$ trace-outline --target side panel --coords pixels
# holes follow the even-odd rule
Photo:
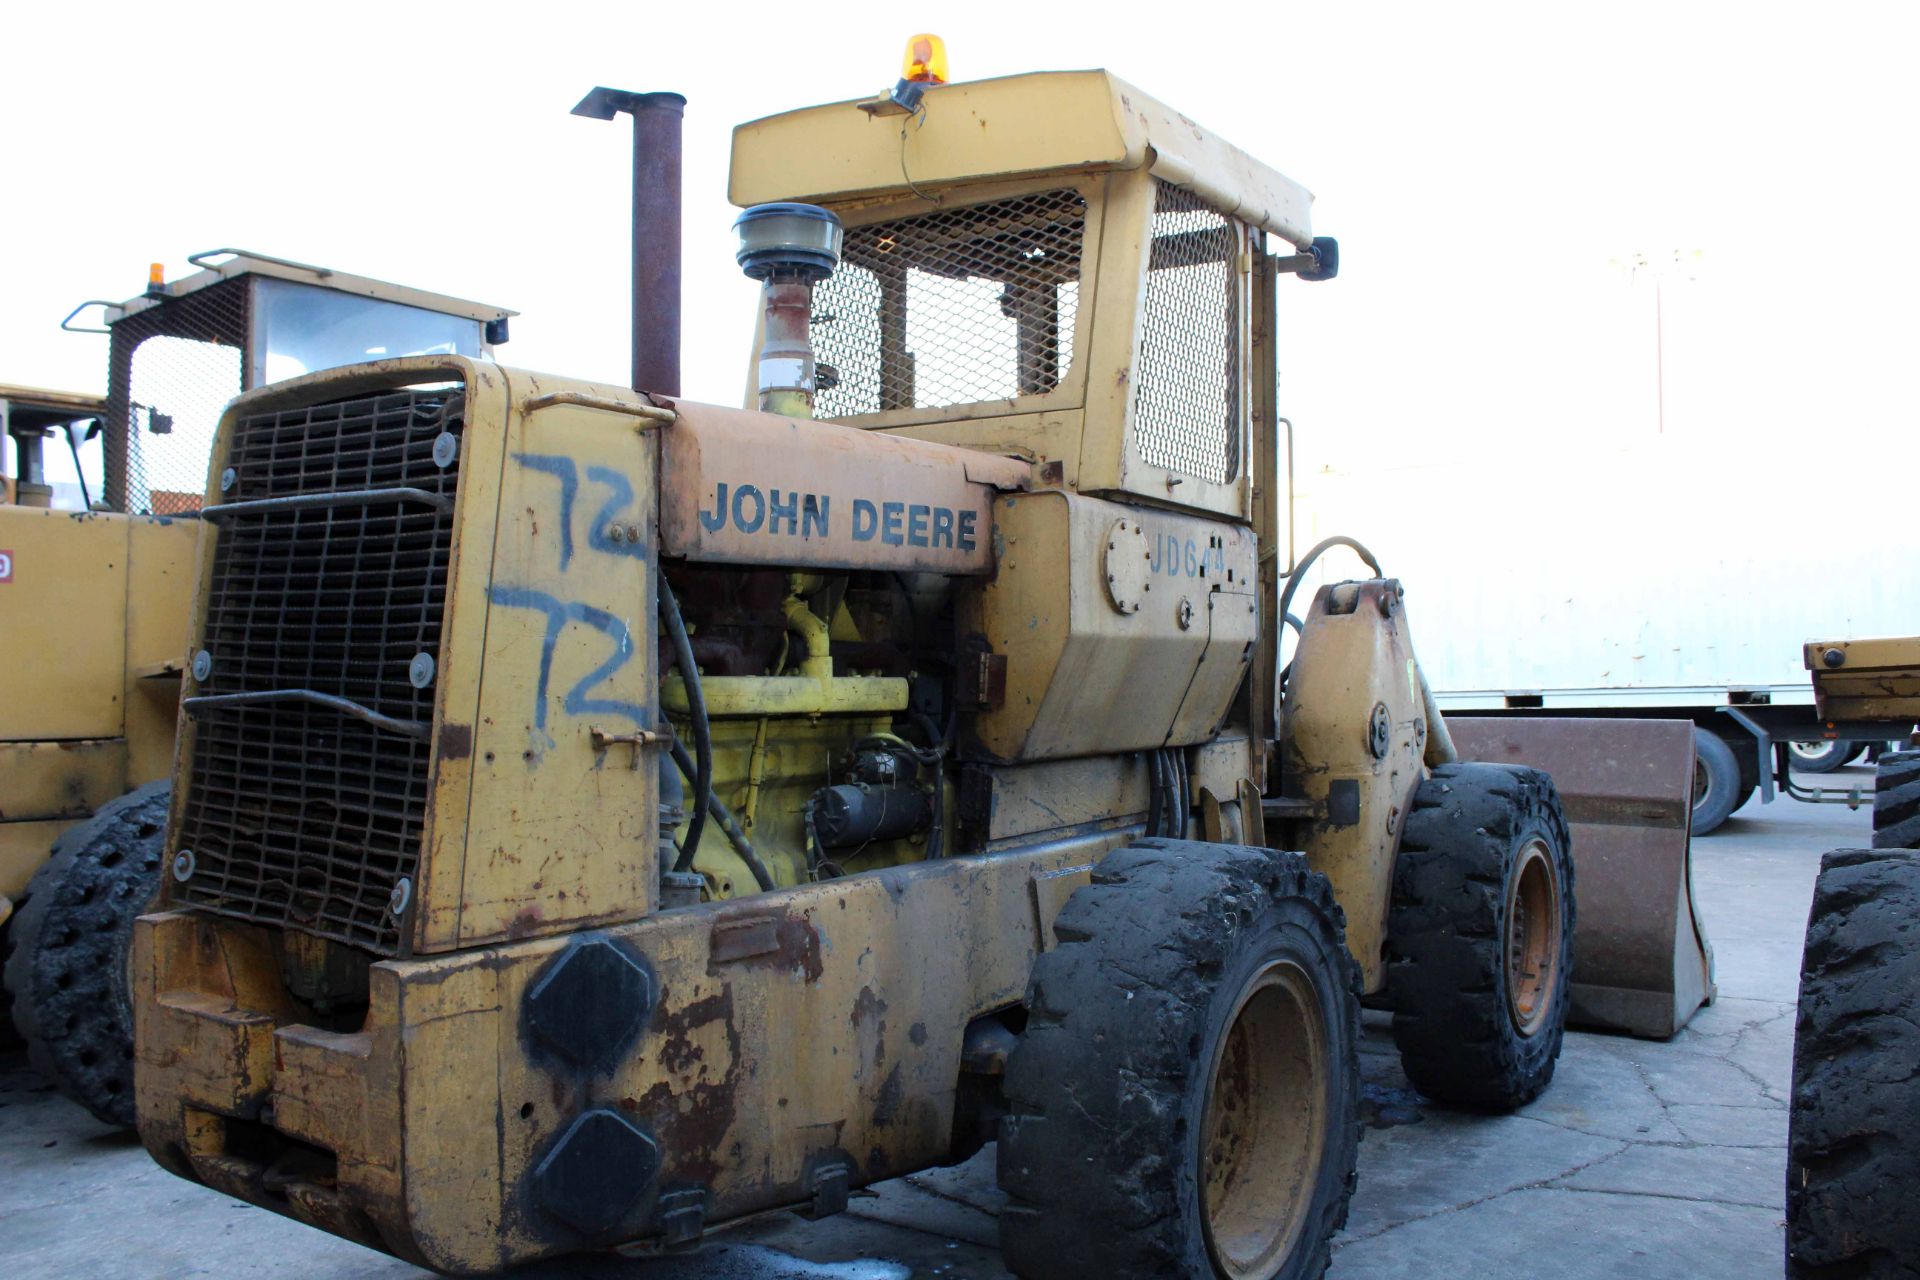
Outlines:
[[[993,657],[1006,659],[1004,699],[976,715],[971,728],[979,754],[999,761],[1026,761],[1193,744],[1217,731],[1241,682],[1257,631],[1253,538],[1242,527],[1049,491],[1003,498],[996,506],[995,535],[1003,556],[997,578],[962,600],[963,632],[980,637]]]
[[[132,787],[169,775],[173,760],[181,676],[184,669],[193,597],[196,547],[201,521],[130,516],[126,635],[126,696],[127,786]]]
[[[128,516],[0,506],[0,550],[9,553],[11,572],[0,584],[0,662],[0,740],[39,740],[119,737],[123,730],[123,677],[127,615]]]
[[[657,692],[655,599],[657,426],[647,420],[578,405],[552,404],[526,414],[523,404],[561,385],[515,371],[510,378],[491,567],[479,563],[482,494],[469,488],[446,660],[456,681],[475,641],[480,655],[478,699],[467,736],[452,731],[458,719],[450,707],[443,714],[432,850],[436,867],[416,948],[431,951],[632,918],[651,911],[658,874],[656,750],[621,741],[595,746],[593,730],[617,738],[655,729]],[[445,806],[458,790],[452,758],[463,748],[471,785],[464,815]],[[456,893],[448,875],[455,841],[465,846]],[[475,418],[478,434],[500,434],[500,428]]]

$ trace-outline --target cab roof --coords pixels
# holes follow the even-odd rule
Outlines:
[[[907,113],[884,96],[798,109],[742,124],[733,133],[729,198],[740,207],[791,199],[831,205],[889,198],[925,188],[1047,174],[1143,169],[1198,195],[1213,207],[1304,248],[1311,244],[1311,192],[1188,118],[1105,70],[1041,72],[929,87],[923,100],[924,114],[902,137]]]

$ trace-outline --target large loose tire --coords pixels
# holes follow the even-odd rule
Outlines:
[[[1563,1039],[1570,983],[1575,916],[1574,875],[1568,830],[1558,793],[1546,773],[1517,765],[1458,763],[1439,766],[1416,791],[1395,868],[1388,934],[1388,990],[1395,1039],[1407,1076],[1420,1091],[1442,1102],[1480,1110],[1509,1111],[1537,1097],[1550,1081]]]
[[[1873,825],[1874,829],[1873,845],[1877,848],[1905,849],[1920,848],[1920,750],[1883,753],[1877,764]]]
[[[1696,758],[1692,816],[1692,835],[1704,835],[1718,828],[1751,795],[1751,789],[1744,784],[1738,759],[1732,746],[1720,735],[1696,726],[1693,732]]]
[[[1786,1189],[1788,1274],[1798,1280],[1887,1280],[1920,1276],[1920,1161],[1920,1074],[1920,853],[1894,850],[1839,850],[1824,856],[1817,881],[1803,955],[1794,1050]]]
[[[1294,1280],[1322,1276],[1354,1185],[1359,1132],[1358,973],[1343,941],[1343,917],[1327,882],[1297,854],[1151,838],[1110,854],[1066,904],[1055,922],[1056,946],[1037,959],[1026,1028],[1008,1063],[1004,1085],[1011,1113],[1002,1125],[997,1174],[1010,1199],[999,1220],[1007,1265],[1019,1276],[1055,1280],[1161,1276]]]
[[[146,909],[157,894],[170,786],[165,780],[144,786],[102,807],[92,818],[63,833],[30,883],[24,904],[10,923],[10,944],[3,977],[13,999],[12,1016],[34,1066],[63,1092],[105,1122],[130,1128],[134,1123],[132,1017],[126,965],[132,920]]]

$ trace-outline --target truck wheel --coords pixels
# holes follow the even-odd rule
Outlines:
[[[1823,774],[1833,772],[1848,763],[1864,750],[1865,745],[1835,740],[1823,740],[1812,742],[1789,742],[1790,762],[1794,771],[1809,774]]]
[[[1717,828],[1743,803],[1749,792],[1743,788],[1739,764],[1732,747],[1719,735],[1695,726],[1694,733],[1696,759],[1692,817],[1692,834],[1696,836],[1707,834]]]
[[[1920,916],[1920,859],[1913,852],[1842,850],[1825,855],[1816,885],[1803,956],[1794,1051],[1786,1187],[1787,1273],[1799,1280],[1843,1276],[1871,1280],[1920,1275],[1920,1148],[1911,1137],[1920,1126],[1920,1078],[1913,1069],[1920,1058],[1920,951],[1913,945]]]
[[[1875,848],[1920,848],[1920,750],[1883,753],[1876,767],[1873,844]]]
[[[1354,1182],[1359,1133],[1358,972],[1343,941],[1343,917],[1327,881],[1295,853],[1152,838],[1112,853],[1066,904],[1055,923],[1056,947],[1040,956],[1033,971],[1027,1026],[1008,1063],[1004,1085],[1011,1113],[1002,1123],[997,1178],[1011,1198],[1000,1219],[1001,1243],[1009,1268],[1022,1277],[1214,1276],[1237,1280],[1320,1277],[1329,1263],[1329,1239],[1344,1223]]]
[[[1563,1038],[1568,1003],[1575,919],[1574,876],[1567,823],[1552,779],[1539,770],[1504,764],[1460,763],[1438,766],[1416,791],[1394,873],[1388,932],[1388,989],[1395,1039],[1407,1075],[1416,1088],[1439,1101],[1480,1110],[1509,1111],[1537,1097],[1551,1080]]]
[[[132,1017],[126,965],[132,920],[151,905],[158,888],[171,783],[164,780],[143,786],[102,807],[93,817],[63,833],[30,883],[24,904],[10,923],[10,949],[3,976],[13,999],[12,1016],[34,1066],[64,1093],[106,1123],[127,1127],[134,1125]]]

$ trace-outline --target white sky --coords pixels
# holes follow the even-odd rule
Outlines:
[[[732,263],[725,173],[731,124],[789,107],[869,94],[893,81],[904,38],[921,25],[947,37],[955,78],[1104,65],[1315,189],[1317,229],[1342,240],[1342,278],[1285,290],[1284,406],[1299,425],[1301,471],[1552,441],[1571,446],[1644,437],[1655,427],[1653,287],[1611,265],[1639,253],[1700,255],[1664,286],[1667,432],[1727,436],[1731,447],[1841,448],[1841,430],[1911,442],[1920,258],[1913,233],[1920,7],[1910,4],[1049,6],[979,3],[912,10],[873,5],[433,5],[390,3],[19,6],[0,22],[10,68],[0,83],[0,139],[12,179],[0,303],[0,380],[97,391],[105,380],[105,340],[61,334],[55,323],[80,298],[133,296],[153,258],[183,275],[188,252],[232,244],[517,308],[505,362],[619,382],[626,376],[629,123],[577,120],[567,110],[593,84],[687,95],[685,392],[700,399],[738,402],[755,293]]]

